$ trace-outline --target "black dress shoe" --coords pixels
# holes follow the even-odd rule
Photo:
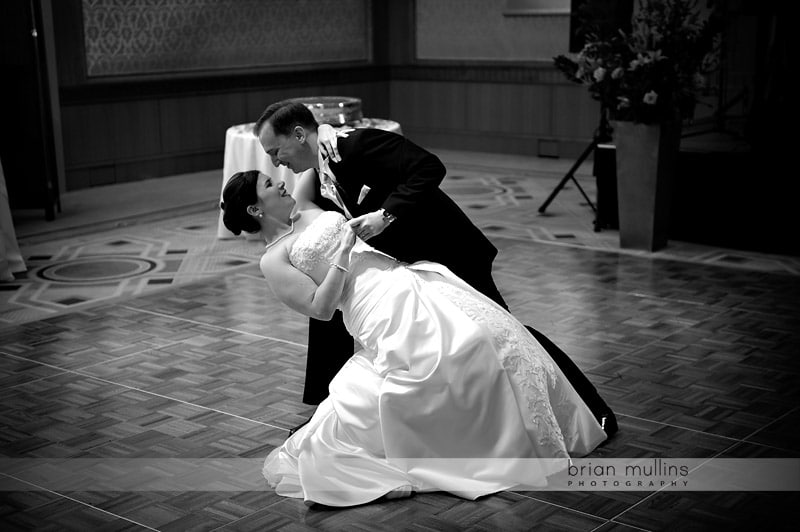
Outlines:
[[[615,415],[610,411],[601,415],[599,420],[601,427],[607,435],[607,439],[610,439],[614,434],[618,432],[619,428]]]
[[[311,419],[311,417],[310,417],[300,424],[289,430],[289,436],[293,435],[296,432],[301,428],[307,424]]]

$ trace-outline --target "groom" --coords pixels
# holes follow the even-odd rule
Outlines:
[[[430,261],[441,263],[466,282],[504,308],[508,308],[494,282],[491,272],[497,249],[439,186],[447,172],[439,158],[400,135],[376,129],[356,129],[337,137],[338,163],[324,156],[317,142],[317,123],[311,111],[300,103],[278,102],[268,106],[256,123],[254,130],[263,148],[275,166],[284,164],[297,173],[314,168],[320,183],[311,192],[313,201],[323,209],[339,211],[352,220],[354,231],[371,245],[403,262]],[[305,388],[303,402],[318,405],[328,394],[328,384],[354,351],[354,342],[343,326],[341,313],[337,312],[329,323],[310,318]],[[567,356],[538,331],[528,328],[556,362],[610,435],[616,431],[616,422],[610,410],[587,379]]]

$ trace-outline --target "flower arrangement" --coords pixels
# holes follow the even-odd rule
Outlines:
[[[699,93],[708,88],[707,76],[718,68],[720,39],[717,20],[711,2],[705,14],[698,8],[697,0],[639,0],[639,5],[632,18],[630,32],[617,29],[602,37],[599,31],[587,30],[584,48],[575,56],[560,55],[554,58],[554,64],[570,80],[587,86],[592,97],[600,102],[611,120],[621,120],[649,124],[692,117]]]

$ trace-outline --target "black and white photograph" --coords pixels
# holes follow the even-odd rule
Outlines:
[[[793,159],[798,105],[788,96],[790,2],[734,0],[5,0],[0,3],[0,68],[0,522],[4,531],[481,531],[638,532],[795,530],[800,493],[800,241]]]

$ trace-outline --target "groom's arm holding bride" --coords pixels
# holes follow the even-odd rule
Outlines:
[[[451,198],[439,187],[448,172],[439,158],[402,135],[375,129],[346,130],[337,132],[329,126],[322,125],[318,128],[317,147],[328,168],[344,190],[346,203],[353,217],[352,225],[357,235],[378,249],[404,262],[431,261],[443,264],[469,284],[502,306],[508,308],[492,278],[492,263],[498,250]],[[313,191],[316,184],[308,183],[307,190]]]
[[[404,136],[375,129],[360,129],[344,134],[338,139],[337,147],[341,157],[329,159],[329,167],[337,176],[341,176],[340,181],[357,205],[358,216],[354,212],[354,229],[366,231],[366,239],[376,236],[388,228],[395,219],[414,222],[426,214],[426,207],[441,193],[440,186],[446,174],[446,169],[437,156],[415,144]]]
[[[397,219],[410,220],[424,216],[424,210],[419,207],[429,205],[441,192],[439,187],[446,174],[446,168],[436,156],[411,142],[403,136],[374,129],[335,129],[329,125],[321,124],[317,133],[317,146],[328,171],[334,174],[345,196],[343,199],[353,217],[351,225],[361,239],[369,240],[381,234]],[[300,178],[293,194],[300,201],[304,198],[314,198],[320,185],[315,172],[308,172]]]

